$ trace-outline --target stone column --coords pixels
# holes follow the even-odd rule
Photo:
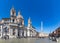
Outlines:
[[[12,35],[13,31],[13,29],[10,29],[10,37]]]
[[[24,37],[26,37],[26,30],[24,30]]]
[[[23,33],[22,28],[19,33],[20,35],[20,37],[24,36],[21,34]]]
[[[1,27],[1,37],[3,36],[3,32],[2,34],[3,30],[2,25]]]
[[[31,33],[31,38],[33,34],[32,35],[32,30]]]
[[[30,37],[32,37],[32,29],[30,32]]]
[[[18,37],[18,29],[15,29],[15,34],[16,32],[15,36]]]
[[[30,30],[28,28],[27,33],[27,37],[30,37]]]

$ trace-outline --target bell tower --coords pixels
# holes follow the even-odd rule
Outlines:
[[[28,23],[28,27],[31,27],[31,20],[29,16]]]
[[[15,23],[16,19],[16,12],[13,6],[10,11],[10,18],[12,23]]]
[[[41,29],[40,29],[42,33],[43,31],[43,21],[41,21]]]

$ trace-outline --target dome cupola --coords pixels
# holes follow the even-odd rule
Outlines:
[[[23,19],[23,17],[20,12],[19,10],[17,18],[19,19]]]

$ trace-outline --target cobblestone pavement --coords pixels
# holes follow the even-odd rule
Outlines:
[[[47,38],[23,38],[19,39],[7,39],[9,40],[0,39],[0,43],[59,43],[59,41],[57,42],[50,40]]]

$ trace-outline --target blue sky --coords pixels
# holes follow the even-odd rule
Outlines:
[[[23,15],[25,21],[25,25],[27,25],[28,18],[30,17],[32,22],[32,25],[37,28],[35,29],[38,31],[40,31],[40,23],[42,20],[44,24],[43,25],[44,30],[43,31],[47,33],[51,32],[49,31],[54,31],[56,28],[60,26],[60,0],[0,0],[0,19],[10,17],[10,10],[12,7],[13,5],[16,11],[16,16],[17,14],[17,13],[20,9],[21,13],[21,15]]]

